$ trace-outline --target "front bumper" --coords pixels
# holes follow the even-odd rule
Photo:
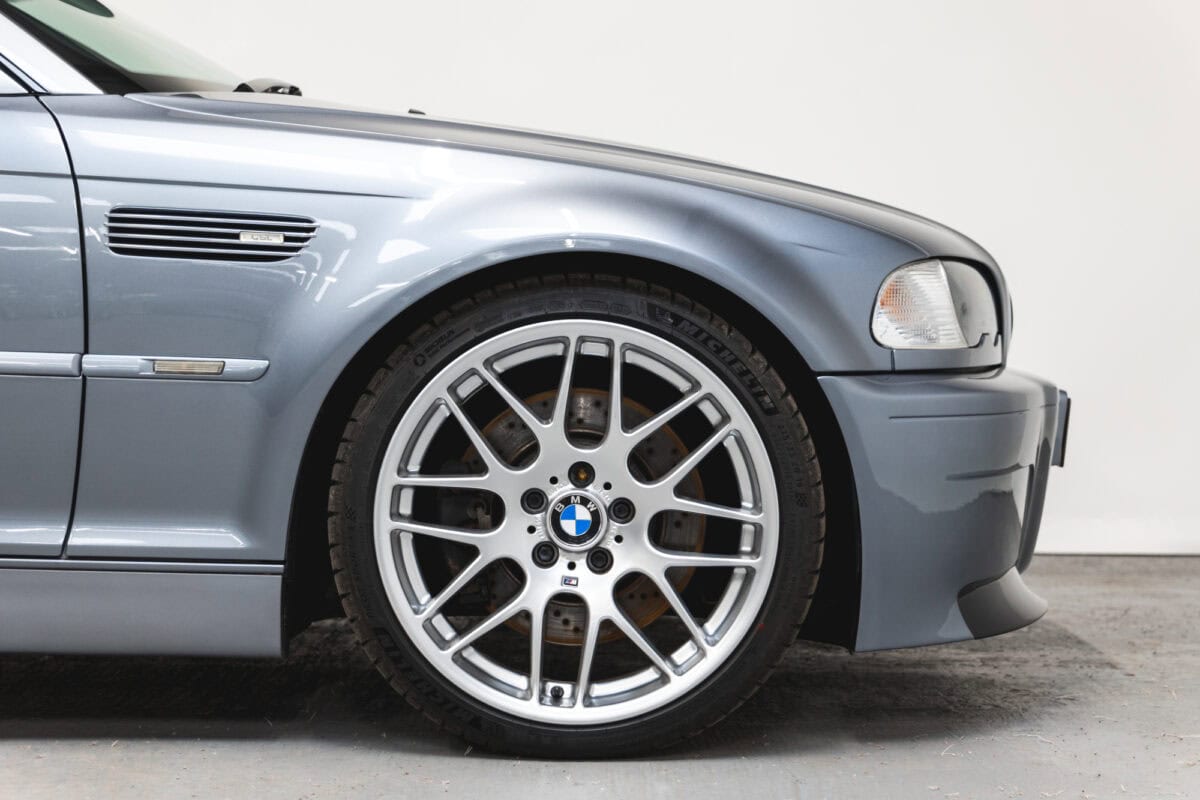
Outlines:
[[[856,650],[864,651],[948,642],[1000,634],[1033,622],[1045,612],[1047,604],[1026,587],[1020,575],[1032,557],[1042,513],[1049,467],[1063,462],[1070,405],[1068,396],[1049,383],[1007,369],[980,375],[936,375],[824,376],[819,379],[841,427],[853,469],[861,532],[861,595]]]

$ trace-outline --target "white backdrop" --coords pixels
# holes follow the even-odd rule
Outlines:
[[[1192,0],[919,0],[869,2],[648,0],[481,2],[242,0],[105,0],[245,75],[289,79],[309,95],[400,112],[414,106],[435,115],[573,133],[695,154],[877,199],[942,221],[983,243],[1005,268],[1017,307],[1012,366],[1051,377],[1076,399],[1067,469],[1054,472],[1041,542],[1043,551],[1200,553],[1198,380],[1196,315],[1200,292],[1200,4]]]

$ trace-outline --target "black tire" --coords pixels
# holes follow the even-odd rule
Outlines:
[[[418,325],[371,378],[348,421],[333,469],[328,504],[331,559],[339,595],[362,648],[391,686],[436,725],[482,748],[543,757],[599,757],[641,753],[671,745],[713,726],[743,703],[762,685],[795,638],[817,584],[824,542],[824,496],[817,456],[804,419],[786,385],[751,342],[727,322],[680,293],[665,288],[614,276],[569,274],[532,278],[478,292]],[[781,527],[775,572],[756,622],[725,664],[690,694],[640,717],[611,724],[581,727],[528,722],[490,708],[459,689],[428,663],[406,635],[385,597],[373,545],[373,502],[379,464],[399,418],[422,385],[450,359],[483,338],[523,324],[567,317],[602,318],[650,330],[695,354],[728,383],[753,416],[768,447],[779,493]]]

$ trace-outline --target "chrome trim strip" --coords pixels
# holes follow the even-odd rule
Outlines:
[[[251,212],[238,212],[245,214],[241,218],[235,217],[208,216],[206,211],[187,214],[154,213],[157,209],[143,213],[128,210],[128,206],[120,206],[109,212],[108,218],[114,222],[124,225],[138,225],[140,221],[147,220],[166,221],[178,223],[170,227],[190,228],[207,223],[217,223],[242,226],[247,229],[253,229],[257,227],[279,227],[296,228],[298,234],[317,227],[317,222],[306,218],[302,220],[294,217],[282,218],[267,214],[255,214]]]
[[[112,560],[104,559],[0,557],[0,570],[11,569],[69,570],[211,574],[246,574],[279,575],[284,573],[284,564],[268,562],[215,562]]]
[[[185,239],[177,234],[150,234],[133,231],[123,231],[113,230],[114,226],[110,223],[108,233],[110,246],[131,247],[135,245],[114,241],[118,239],[128,239],[172,242],[181,244],[185,241],[206,244],[239,244],[243,242],[258,244],[264,241],[250,238],[256,236],[278,236],[278,239],[274,239],[267,243],[282,245],[293,244],[298,247],[302,245],[302,242],[289,243],[284,240],[284,234],[262,234],[249,231],[238,232],[240,238],[201,237],[188,235]],[[295,234],[296,237],[312,238],[313,234]],[[193,250],[198,248],[185,248],[165,247],[160,249],[186,249]],[[162,230],[156,226],[153,230]],[[148,229],[152,226],[143,226]],[[252,250],[256,253],[262,251]],[[221,250],[220,252],[232,252]]]
[[[4,57],[33,82],[37,84],[37,91],[53,94],[104,94],[99,88],[13,21],[0,15],[0,40],[4,47]]]
[[[156,252],[189,253],[196,253],[198,260],[213,260],[204,257],[210,255],[218,255],[235,257],[240,256],[264,256],[277,257],[282,260],[299,254],[299,244],[297,250],[243,249],[210,248],[153,244],[149,245],[132,244],[123,242],[114,242],[110,240],[109,247],[116,252],[120,250],[136,250]]]
[[[197,358],[170,356],[159,357],[120,355],[85,355],[82,359],[82,373],[85,377],[98,378],[119,378],[250,382],[260,379],[268,370],[269,361],[252,359]],[[220,372],[204,373],[178,371],[174,370],[164,371],[164,365],[175,365],[184,363],[224,365]]]
[[[0,375],[15,376],[37,376],[78,377],[81,373],[81,358],[80,354],[58,353],[40,353],[6,352],[0,351]]]

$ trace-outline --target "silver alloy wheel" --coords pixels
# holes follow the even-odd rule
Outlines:
[[[630,326],[597,320],[577,319],[530,324],[493,337],[450,361],[417,395],[396,426],[381,465],[375,493],[374,549],[388,600],[403,629],[420,653],[454,686],[484,704],[525,720],[562,725],[587,725],[627,719],[661,708],[697,687],[730,657],[749,631],[765,600],[775,566],[779,532],[778,500],[771,461],[757,428],[728,385],[703,363],[666,339]],[[624,610],[614,592],[633,576],[649,579],[684,628],[686,641],[664,652]],[[573,377],[583,359],[605,359],[607,374],[607,423],[600,441],[581,441],[569,432]],[[429,522],[416,512],[415,493],[430,490],[486,493],[503,503],[499,523],[472,527]],[[536,451],[515,464],[503,457],[467,407],[479,391],[492,392],[533,436]],[[641,476],[631,457],[640,443],[686,415],[704,421],[708,432],[662,475]],[[733,526],[735,545],[717,553],[666,549],[652,531],[663,514],[691,515]],[[551,603],[566,597],[583,608],[577,671],[568,679],[543,672]],[[518,586],[482,619],[466,627],[449,612],[457,595],[499,564],[519,572]],[[726,456],[736,506],[681,495],[677,489],[708,457]],[[445,474],[425,457],[446,426],[459,427],[484,469],[476,474]],[[431,590],[418,539],[467,546],[476,552],[444,584]],[[509,370],[557,362],[561,371],[549,377],[557,391],[533,405],[550,411],[544,418],[507,384]],[[529,632],[523,670],[489,657],[480,643],[521,615]],[[723,587],[702,620],[694,617],[675,576],[707,569],[722,570]],[[636,381],[655,381],[674,392],[674,399],[628,429],[622,420]],[[599,647],[614,637],[629,640],[640,660],[622,674],[592,677]],[[612,519],[611,504],[620,498],[631,502],[636,514],[625,524]],[[581,462],[594,468],[594,480],[579,488],[567,472]],[[589,569],[587,554],[600,548],[611,554],[611,569]],[[522,498],[531,488],[545,493],[548,502],[536,511],[523,509]],[[531,554],[543,542],[555,546],[556,561],[540,567]],[[584,526],[589,541],[573,549],[569,537]]]

